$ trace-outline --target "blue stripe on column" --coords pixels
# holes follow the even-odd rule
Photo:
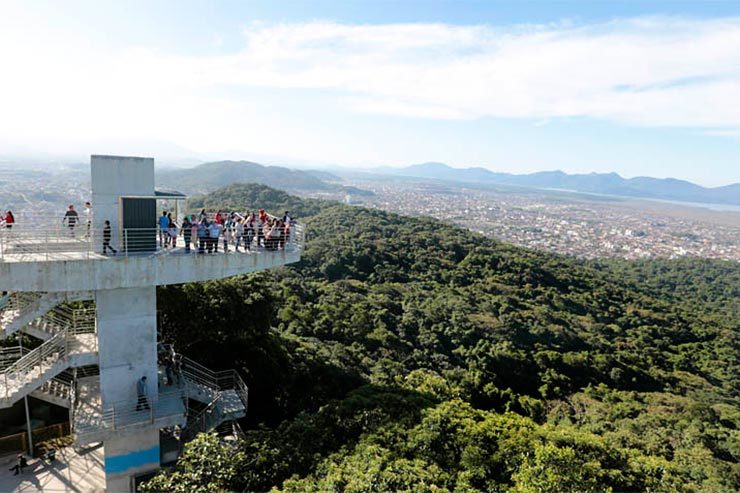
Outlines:
[[[153,463],[159,464],[160,458],[160,447],[157,445],[149,449],[131,452],[127,454],[109,457],[105,456],[105,473],[112,474],[124,472],[130,469]]]

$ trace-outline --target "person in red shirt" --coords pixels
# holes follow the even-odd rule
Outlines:
[[[8,210],[3,220],[3,222],[8,230],[12,228],[15,221],[12,211]]]

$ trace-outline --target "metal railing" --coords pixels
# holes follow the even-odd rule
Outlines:
[[[236,370],[213,371],[187,357],[182,357],[182,372],[186,385],[193,387],[206,387],[210,400],[204,409],[194,414],[189,415],[183,435],[185,441],[191,440],[198,433],[207,431],[229,420],[233,420],[247,412],[248,403],[248,387]],[[243,406],[243,410],[226,409],[226,397],[229,393],[233,391]]]
[[[153,401],[147,398],[146,405],[139,399],[118,401],[107,405],[101,411],[95,410],[87,411],[75,410],[74,433],[77,439],[84,439],[89,436],[109,432],[114,432],[134,427],[140,427],[146,425],[154,425],[157,420],[181,416],[184,418],[187,413],[187,395],[182,389],[176,389],[159,393],[157,399]]]
[[[13,292],[5,296],[5,303],[0,312],[0,329],[20,317],[31,313],[38,308],[37,302],[42,299],[45,293],[35,292]]]
[[[30,351],[22,346],[12,346],[10,347],[0,348],[0,372],[4,372],[7,368],[11,366],[18,360],[26,353]]]
[[[100,259],[107,255],[112,258],[169,254],[204,253],[234,253],[253,254],[302,252],[305,239],[305,230],[303,224],[294,224],[287,229],[278,228],[274,235],[261,235],[257,232],[238,235],[235,229],[218,227],[218,235],[204,237],[197,227],[162,230],[158,228],[128,228],[118,231],[111,231],[109,239],[100,228],[83,232],[60,228],[53,228],[34,230],[7,230],[0,228],[0,261],[25,262],[39,261]]]
[[[45,377],[47,372],[61,361],[66,361],[76,351],[81,349],[76,336],[84,334],[94,334],[96,330],[94,326],[71,327],[57,334],[38,347],[24,355],[5,369],[2,374],[3,388],[1,397],[8,399],[27,386]],[[97,351],[97,340],[93,337],[90,341],[92,350]]]
[[[62,331],[72,328],[82,329],[86,328],[94,330],[96,313],[95,308],[84,308],[74,309],[64,305],[60,305],[35,320],[29,324],[35,329],[52,336]]]
[[[228,390],[234,390],[242,402],[246,411],[248,403],[248,387],[241,377],[235,369],[220,371],[213,371],[189,358],[183,356],[181,365],[183,375],[187,383],[204,386],[212,390],[216,394]]]

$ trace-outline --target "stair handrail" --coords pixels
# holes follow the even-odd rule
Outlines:
[[[27,374],[31,372],[35,367],[41,367],[43,362],[52,356],[56,356],[51,365],[68,358],[72,344],[75,335],[95,332],[95,327],[72,327],[55,335],[51,338],[43,343],[38,347],[24,355],[6,369],[3,373],[5,381],[5,398],[9,397],[8,375],[12,375],[16,378],[20,377],[22,382],[21,388],[27,385]]]
[[[34,320],[32,324],[38,327],[44,324],[50,324],[56,329],[54,333],[71,328],[94,327],[96,313],[95,308],[72,308],[61,305],[54,308],[40,317]]]
[[[7,300],[0,313],[15,311],[20,315],[23,313],[23,309],[26,308],[42,298],[43,293],[40,294],[36,292],[12,292],[7,295]]]
[[[181,358],[181,366],[183,375],[185,379],[211,388],[215,391],[219,391],[221,389],[218,382],[218,374],[206,367],[187,357],[183,356]]]
[[[17,346],[12,346],[8,347],[0,348],[0,372],[2,372],[23,356],[25,352],[29,350],[21,345]]]
[[[69,342],[69,336],[66,331],[54,336],[32,351],[23,356],[18,360],[7,368],[3,373],[5,380],[5,398],[9,397],[8,375],[13,375],[17,378],[22,379],[22,387],[27,384],[26,377],[35,367],[41,367],[42,363],[52,355],[56,355],[55,363],[68,357]]]
[[[248,387],[240,375],[234,369],[235,379],[235,385],[234,389],[242,402],[244,406],[245,414],[248,409],[248,400],[249,392]]]
[[[222,399],[222,395],[219,391],[214,398],[205,408],[194,414],[188,414],[185,428],[183,431],[185,441],[188,441],[195,437],[196,434],[210,430],[210,427],[208,421],[208,417],[218,410],[218,404]]]

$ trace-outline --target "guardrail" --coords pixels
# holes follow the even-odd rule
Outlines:
[[[53,227],[28,230],[14,228],[9,230],[0,228],[0,261],[30,262],[34,261],[99,259],[107,255],[111,258],[168,254],[239,252],[245,254],[255,254],[302,251],[305,240],[305,230],[302,224],[293,223],[289,228],[264,229],[262,235],[257,231],[238,234],[236,228],[225,228],[220,224],[212,237],[197,227],[185,228],[179,227],[166,230],[158,228],[128,228],[106,234],[100,229],[96,229]]]
[[[7,368],[11,366],[25,354],[31,351],[21,346],[12,346],[10,347],[0,348],[0,372],[4,372]]]
[[[226,413],[224,409],[224,397],[226,391],[234,391],[243,405],[243,412],[246,413],[248,405],[248,387],[236,370],[213,371],[187,357],[182,357],[182,373],[187,385],[204,386],[211,390],[212,399],[203,410],[193,415],[188,416],[187,424],[182,437],[186,441],[193,439],[198,433],[207,431],[227,420],[233,420],[236,416]]]
[[[77,335],[95,333],[95,328],[94,326],[71,327],[57,334],[7,367],[2,373],[4,385],[2,397],[8,398],[25,386],[42,377],[46,369],[50,368],[59,361],[68,359],[75,346]]]
[[[189,383],[193,383],[197,385],[202,385],[211,389],[216,393],[222,392],[228,390],[234,390],[242,401],[246,412],[248,401],[248,387],[236,370],[213,371],[189,358],[183,356],[181,365],[184,378]]]
[[[78,440],[83,440],[87,437],[109,432],[115,432],[131,428],[147,425],[154,425],[157,420],[166,419],[180,416],[184,418],[187,413],[187,396],[184,390],[179,389],[159,393],[156,400],[147,399],[147,406],[143,405],[139,399],[118,401],[107,405],[102,411],[94,410],[84,412],[76,409],[74,420],[74,434]]]
[[[13,292],[8,294],[4,298],[4,303],[0,310],[0,325],[4,325],[11,322],[15,318],[27,315],[37,309],[37,302],[41,300],[45,293],[31,292]]]
[[[73,309],[67,306],[59,305],[45,314],[31,322],[31,326],[36,329],[52,336],[62,331],[72,328],[76,328],[79,330],[92,329],[94,332],[96,312],[95,308],[87,308]]]

